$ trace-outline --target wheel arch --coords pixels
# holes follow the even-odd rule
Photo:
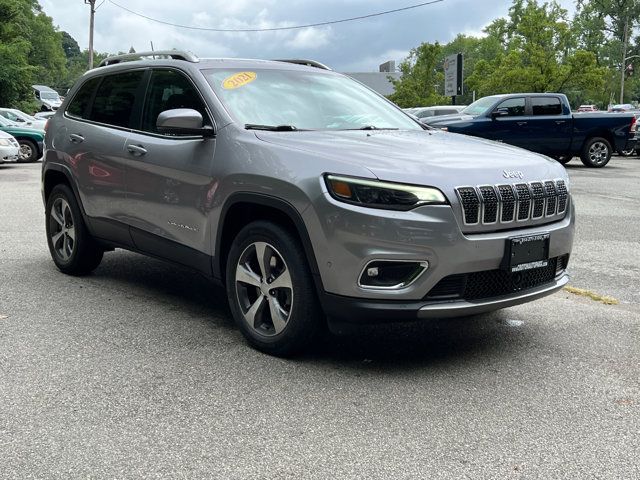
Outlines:
[[[77,202],[80,208],[82,214],[86,222],[86,214],[80,198],[77,186],[69,169],[65,166],[53,163],[45,163],[42,176],[42,193],[45,206],[49,197],[54,187],[58,184],[65,184],[70,187],[75,196]]]
[[[224,282],[226,258],[234,238],[243,227],[255,220],[271,220],[292,232],[300,241],[304,249],[308,264],[317,286],[321,289],[321,283],[317,263],[310,238],[301,215],[294,206],[282,199],[259,193],[234,193],[226,202],[223,207],[218,225],[212,269],[214,276]]]
[[[595,138],[603,138],[609,142],[611,150],[613,154],[616,150],[616,145],[614,135],[610,130],[602,129],[603,130],[593,130],[586,133],[584,141],[581,146],[581,151],[584,149],[588,142]]]

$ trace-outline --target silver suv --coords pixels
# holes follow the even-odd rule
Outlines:
[[[568,282],[566,270],[574,234],[574,215],[565,168],[543,156],[493,142],[428,129],[366,87],[313,61],[201,60],[185,52],[168,52],[112,57],[78,81],[48,126],[42,181],[47,237],[53,261],[63,273],[85,275],[98,267],[104,252],[120,247],[168,260],[193,268],[225,286],[232,315],[251,346],[272,354],[287,355],[305,348],[327,323],[335,331],[354,324],[473,315],[527,302],[555,292]]]

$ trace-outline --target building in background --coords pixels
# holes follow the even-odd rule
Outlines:
[[[387,96],[393,94],[395,90],[394,86],[389,79],[390,77],[398,81],[401,77],[401,73],[396,71],[395,61],[389,61],[379,66],[379,72],[342,72],[347,75],[348,75],[382,95]]]

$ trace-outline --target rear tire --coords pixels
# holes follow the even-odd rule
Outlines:
[[[607,165],[609,162],[613,153],[611,145],[605,138],[599,137],[594,137],[586,141],[583,147],[581,155],[581,160],[584,165],[591,168],[601,168]]]
[[[77,276],[85,275],[93,271],[101,262],[104,251],[91,236],[87,229],[75,196],[69,187],[63,184],[58,184],[53,189],[48,199],[45,212],[47,241],[51,256],[58,269],[64,273]]]
[[[310,271],[304,250],[298,239],[285,229],[274,223],[266,221],[256,221],[243,228],[234,240],[228,256],[226,271],[226,286],[228,301],[235,321],[248,343],[258,350],[271,355],[287,357],[303,351],[315,342],[322,330],[323,315],[316,294],[314,281]]]
[[[630,149],[632,150],[621,150],[617,152],[618,154],[619,155],[623,157],[629,157],[635,155],[636,152],[635,149]]]
[[[18,161],[22,163],[29,163],[37,161],[38,157],[38,149],[36,144],[32,141],[28,139],[19,139],[18,141],[20,148],[19,156]]]

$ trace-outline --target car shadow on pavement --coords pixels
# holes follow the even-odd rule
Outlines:
[[[524,328],[514,328],[508,325],[507,314],[502,311],[490,314],[453,319],[431,320],[363,326],[347,334],[338,336],[327,333],[309,352],[291,360],[304,363],[334,363],[341,366],[359,369],[380,368],[410,368],[450,361],[462,361],[471,357],[477,359],[506,355],[510,349],[522,349],[528,342],[527,336],[534,333]],[[141,298],[148,303],[170,304],[167,315],[174,311],[183,321],[185,316],[210,322],[224,334],[236,328],[228,308],[224,290],[199,274],[182,267],[128,252],[117,251],[117,254],[107,254],[102,264],[91,277],[97,280],[104,279],[112,282],[111,286]]]

